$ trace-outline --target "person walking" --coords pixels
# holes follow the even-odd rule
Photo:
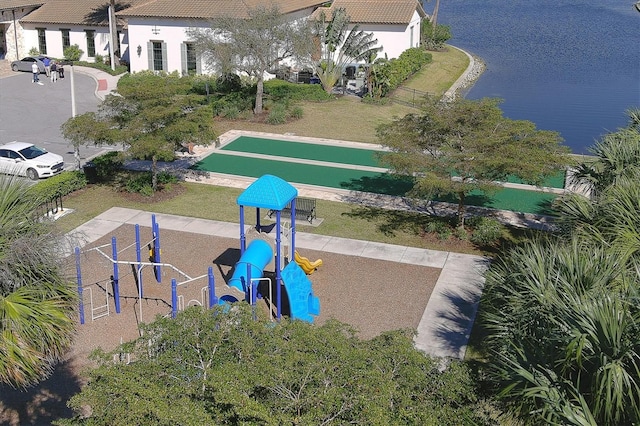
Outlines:
[[[37,63],[35,62],[32,63],[33,82],[38,84],[43,85],[43,83],[41,83],[39,79],[39,75],[40,71]]]
[[[52,61],[51,65],[50,76],[51,82],[56,82],[58,78],[58,70],[57,63],[54,61]]]
[[[50,77],[51,71],[51,62],[50,58],[46,57],[45,56],[42,60],[43,63],[45,67],[45,72],[47,77]]]

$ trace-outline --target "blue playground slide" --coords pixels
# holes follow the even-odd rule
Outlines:
[[[270,262],[273,257],[273,251],[270,244],[262,240],[254,240],[249,245],[235,266],[235,270],[228,284],[247,294],[248,294],[247,282],[248,264],[249,266],[251,279],[262,278],[264,269]]]

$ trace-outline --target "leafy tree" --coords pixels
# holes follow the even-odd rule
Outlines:
[[[450,27],[445,25],[439,25],[433,22],[429,19],[424,19],[421,23],[421,43],[424,48],[434,50],[442,49],[444,45],[452,36]]]
[[[247,9],[247,19],[225,16],[213,18],[209,29],[189,29],[187,33],[212,68],[217,70],[223,75],[235,72],[244,73],[256,80],[257,86],[254,111],[257,115],[263,112],[264,74],[288,58],[300,59],[310,56],[312,45],[311,32],[305,22],[292,20],[281,13],[277,5],[271,7],[259,6]]]
[[[471,192],[477,190],[489,191],[498,187],[495,181],[504,181],[510,176],[516,176],[529,183],[538,184],[546,177],[560,170],[568,164],[567,149],[561,146],[561,139],[557,132],[536,130],[535,125],[529,121],[513,120],[504,117],[499,107],[499,100],[486,98],[478,101],[461,99],[451,103],[431,103],[425,106],[422,114],[411,114],[379,127],[377,131],[380,142],[391,150],[381,157],[395,173],[415,176],[416,182],[412,192],[417,197],[430,197],[434,194],[451,194],[457,196],[459,225],[464,227],[465,197]]]
[[[0,382],[18,388],[33,385],[46,378],[71,345],[76,321],[71,315],[75,312],[77,292],[65,278],[61,268],[62,262],[60,247],[63,241],[51,231],[51,223],[38,220],[35,213],[38,202],[23,182],[13,177],[1,176],[0,181]]]
[[[78,411],[84,405],[91,406],[92,415],[85,422],[92,424],[269,424],[382,424],[389,425],[460,424],[460,419],[467,419],[470,424],[481,424],[481,418],[475,414],[477,399],[469,371],[462,363],[454,363],[444,373],[438,370],[438,363],[414,348],[410,332],[390,332],[368,341],[359,341],[347,326],[332,321],[318,327],[302,322],[284,320],[276,324],[268,322],[261,316],[257,322],[247,304],[207,311],[199,307],[187,309],[174,319],[160,319],[145,328],[144,336],[124,350],[130,351],[134,361],[128,365],[114,364],[110,355],[104,355],[102,365],[91,373],[91,379],[82,392],[71,400],[71,406]],[[74,419],[60,424],[82,424],[82,419]]]
[[[329,93],[341,77],[345,68],[349,63],[365,61],[375,58],[375,54],[382,49],[376,46],[378,40],[373,38],[373,33],[367,33],[360,30],[358,24],[351,27],[350,18],[343,7],[334,10],[329,20],[324,11],[320,13],[319,17],[315,24],[315,33],[320,50],[320,58],[316,66],[316,72],[325,90]]]
[[[90,112],[70,119],[60,127],[64,136],[76,145],[84,141],[100,144],[121,144],[127,147],[129,154],[135,158],[148,159],[152,160],[152,189],[157,190],[158,161],[172,161],[175,157],[175,151],[185,144],[190,143],[208,145],[215,137],[211,120],[211,111],[206,102],[206,96],[191,93],[191,78],[174,75],[156,75],[149,72],[125,76],[119,80],[118,95],[108,95],[100,105],[97,113]]]

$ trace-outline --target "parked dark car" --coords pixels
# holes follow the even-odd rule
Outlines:
[[[14,61],[11,64],[11,69],[16,72],[19,71],[32,72],[32,66],[33,62],[37,62],[40,73],[45,73],[45,66],[43,61],[46,56],[30,56],[24,58],[20,60]]]

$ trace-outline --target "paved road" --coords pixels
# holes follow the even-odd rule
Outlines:
[[[72,114],[70,67],[65,67],[65,78],[55,83],[50,82],[43,73],[41,77],[42,85],[32,84],[32,74],[24,72],[0,73],[0,143],[7,143],[15,140],[37,144],[52,152],[63,155],[66,169],[74,169],[73,146],[61,134],[60,127]],[[94,78],[74,72],[76,111],[77,115],[96,110],[100,100],[95,96],[96,84]],[[83,163],[87,159],[103,151],[103,148],[91,147],[81,147],[80,152]]]

